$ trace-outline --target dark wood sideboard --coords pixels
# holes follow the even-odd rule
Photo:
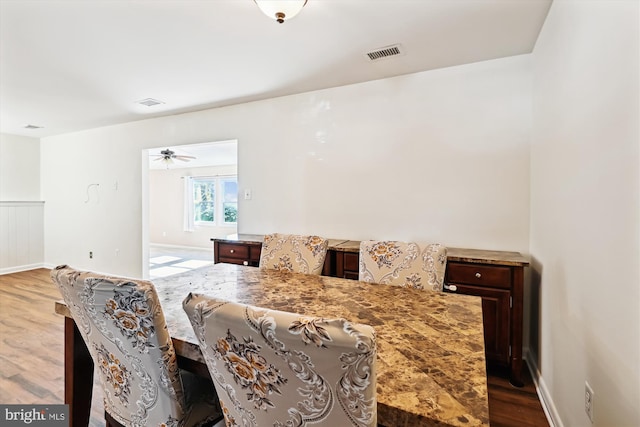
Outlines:
[[[482,298],[486,361],[490,366],[508,367],[511,384],[522,387],[523,305],[524,268],[530,264],[527,258],[517,252],[496,251],[456,248],[447,248],[447,263],[444,292],[478,296]],[[240,234],[236,239],[211,239],[214,247],[214,263],[221,262],[255,266],[259,264],[263,235],[244,235]],[[324,275],[358,280],[359,262],[359,241],[330,239],[328,251],[323,270]]]

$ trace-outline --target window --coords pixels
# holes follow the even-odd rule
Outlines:
[[[196,178],[193,180],[194,198],[193,196],[195,222],[208,222],[215,223],[215,194],[216,180],[213,178]]]
[[[212,225],[235,225],[237,222],[237,176],[216,178],[214,177],[201,177],[193,178],[193,213],[195,223],[199,225],[207,224]]]
[[[222,194],[223,202],[222,204],[223,208],[224,224],[233,224],[237,223],[238,188],[237,187],[237,177],[233,177],[231,178],[225,178],[220,180],[222,189]]]

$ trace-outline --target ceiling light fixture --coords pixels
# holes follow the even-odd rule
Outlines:
[[[299,13],[306,4],[308,0],[254,0],[254,1],[263,13],[269,17],[275,19],[279,24],[294,17]]]

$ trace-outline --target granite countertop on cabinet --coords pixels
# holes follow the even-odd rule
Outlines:
[[[212,238],[209,240],[214,241],[234,243],[240,243],[249,244],[262,243],[264,239],[264,235],[250,234],[240,234],[229,236],[225,238]],[[333,239],[329,238],[328,241],[328,249],[338,250],[336,248],[343,243],[348,242],[344,239]]]
[[[244,234],[240,233],[242,234],[237,234],[225,237],[226,238],[212,238],[209,240],[214,241],[234,243],[246,243],[251,244],[258,243],[262,243],[263,239],[264,239],[264,235],[252,234]]]
[[[518,252],[490,250],[473,249],[447,247],[447,261],[477,263],[510,266],[529,266],[529,259]],[[329,238],[328,249],[339,252],[359,253],[360,245],[360,241]],[[221,242],[242,243],[254,244],[263,242],[264,235],[252,234],[241,234],[230,236],[223,238],[211,238],[212,241],[216,240]]]
[[[347,240],[340,243],[331,248],[332,249],[336,251],[343,252],[359,253],[360,245],[360,241]]]
[[[474,249],[456,248],[450,247],[452,248],[447,248],[447,260],[450,261],[489,264],[509,266],[529,266],[529,259],[518,252],[500,251]]]

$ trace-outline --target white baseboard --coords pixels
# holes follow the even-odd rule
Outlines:
[[[562,421],[550,395],[548,389],[535,360],[528,348],[524,352],[527,363],[538,395],[545,415],[551,427],[564,427]]]
[[[42,268],[46,268],[44,264],[42,263],[35,263],[37,264],[33,264],[18,266],[9,267],[0,269],[0,275],[10,274],[13,273],[32,270]]]
[[[149,243],[149,247],[156,247],[172,249],[196,250],[213,250],[213,241],[210,246],[206,247],[187,246],[175,245],[167,244],[153,243]]]

